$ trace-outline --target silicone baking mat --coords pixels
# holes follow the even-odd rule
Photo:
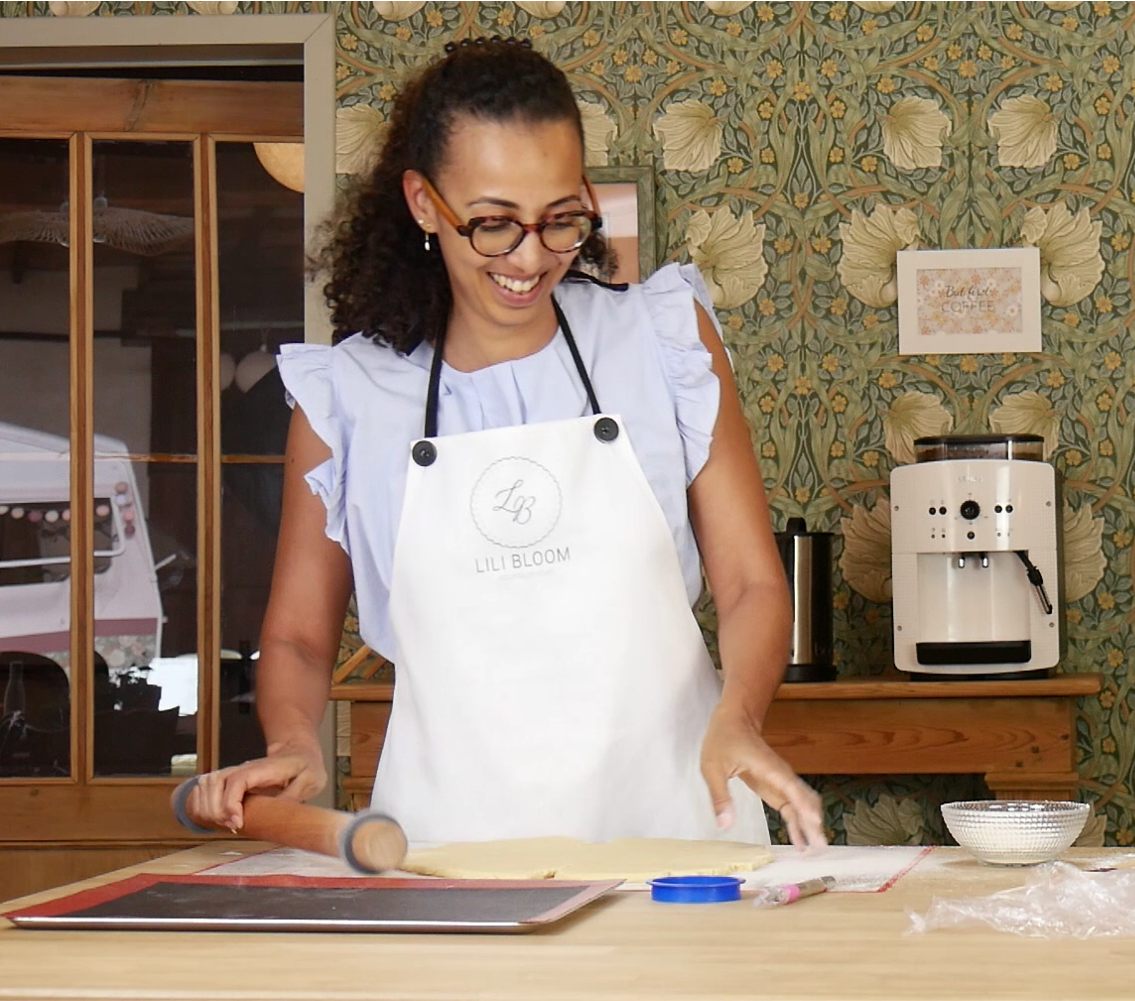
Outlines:
[[[326,931],[407,932],[523,932],[554,923],[618,885],[618,881],[601,883],[485,880],[312,878],[283,876],[203,877],[196,875],[139,875],[5,914],[19,927],[42,929]]]

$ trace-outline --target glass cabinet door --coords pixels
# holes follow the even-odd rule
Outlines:
[[[265,743],[256,717],[255,682],[260,633],[273,569],[283,490],[283,456],[291,413],[274,359],[282,344],[304,340],[303,263],[303,195],[270,175],[252,143],[219,141],[216,146],[218,265],[219,277],[221,465],[221,653],[219,687],[219,763],[223,768],[265,754]]]
[[[54,778],[71,776],[71,696],[70,631],[71,615],[70,382],[69,378],[70,282],[68,239],[69,144],[65,139],[0,138],[0,778]]]
[[[97,510],[113,545],[93,568],[93,759],[95,775],[172,775],[176,762],[192,771],[196,759],[198,671],[197,644],[197,335],[194,176],[194,144],[186,141],[94,140],[91,147],[93,304],[93,476]]]

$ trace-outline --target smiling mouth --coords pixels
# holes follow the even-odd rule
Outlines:
[[[526,279],[519,279],[490,272],[490,276],[497,285],[510,292],[519,295],[524,295],[531,292],[540,283],[542,276],[537,276]]]

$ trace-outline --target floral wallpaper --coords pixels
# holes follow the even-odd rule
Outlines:
[[[591,165],[652,165],[658,186],[659,260],[693,260],[706,277],[735,360],[738,383],[779,528],[790,515],[836,534],[836,645],[842,675],[878,674],[891,665],[888,475],[893,465],[910,461],[915,437],[943,432],[1029,432],[1043,435],[1047,454],[1064,476],[1065,597],[1070,646],[1064,670],[1102,672],[1104,691],[1078,704],[1077,734],[1083,797],[1095,807],[1086,842],[1135,843],[1135,687],[1132,682],[1135,546],[1135,353],[1129,353],[1135,230],[1135,5],[1120,3],[707,2],[635,3],[527,2],[159,3],[0,3],[3,16],[249,14],[335,9],[338,20],[338,165],[345,176],[366,170],[403,76],[457,38],[495,33],[525,37],[565,69],[578,91]],[[898,356],[895,253],[904,248],[1038,246],[1042,260],[1043,349],[1042,353]],[[937,803],[986,794],[978,778],[900,776],[886,783],[834,777],[820,779],[835,840],[858,843],[944,840]]]

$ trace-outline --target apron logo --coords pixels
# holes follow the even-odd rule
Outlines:
[[[498,492],[497,497],[498,503],[491,508],[492,512],[501,511],[511,514],[513,522],[521,525],[526,524],[531,520],[533,506],[536,502],[536,497],[532,495],[526,495],[519,492],[524,486],[524,480],[518,478],[512,485]]]
[[[562,494],[558,482],[549,470],[539,463],[523,457],[509,456],[495,461],[486,468],[473,487],[470,499],[470,506],[473,522],[482,536],[494,544],[511,549],[527,548],[540,542],[550,534],[558,522],[562,508]]]

